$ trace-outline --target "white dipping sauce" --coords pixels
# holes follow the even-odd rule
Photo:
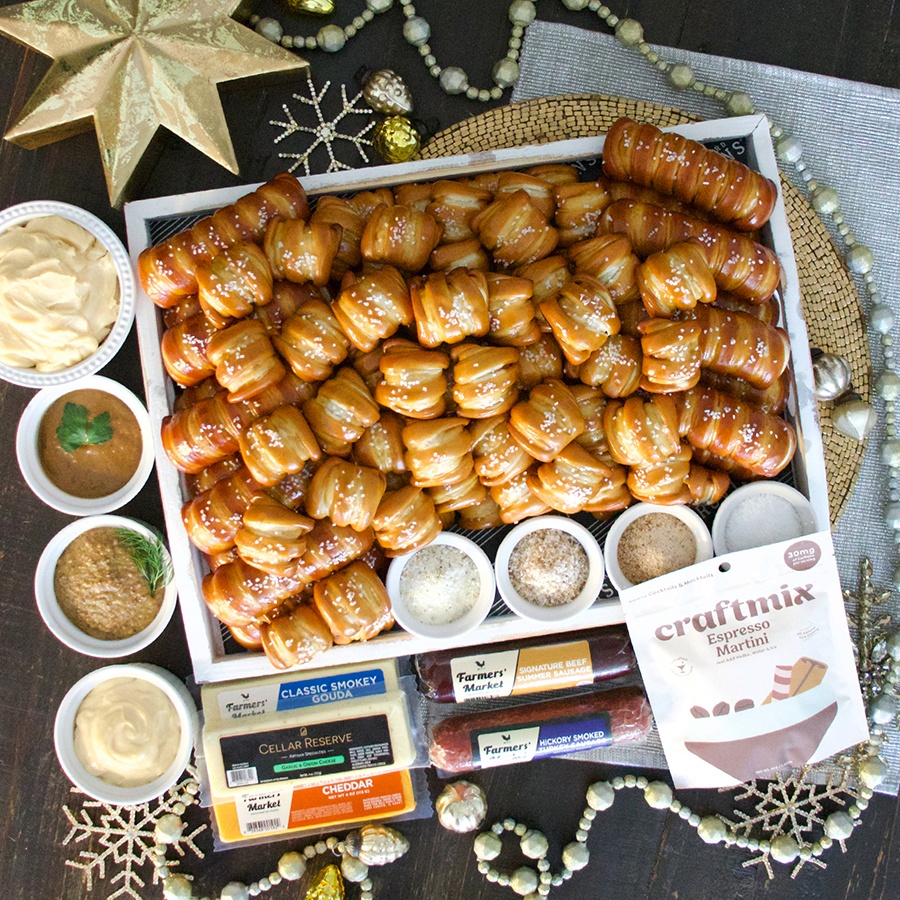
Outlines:
[[[75,718],[74,745],[75,753],[87,772],[109,784],[121,787],[134,787],[150,783],[164,774],[175,760],[181,737],[181,729],[177,711],[168,696],[159,688],[143,679],[122,677],[103,682],[89,692],[80,705]]]

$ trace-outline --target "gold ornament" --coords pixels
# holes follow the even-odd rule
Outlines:
[[[289,10],[296,13],[310,15],[321,16],[325,16],[334,12],[335,6],[333,0],[286,0],[285,4]]]
[[[337,865],[328,865],[314,877],[303,900],[344,900],[345,895],[343,879]]]
[[[391,116],[379,124],[374,131],[374,145],[376,150],[385,162],[392,163],[406,162],[416,157],[420,148],[420,135],[409,119],[403,116]]]
[[[403,79],[390,69],[382,69],[367,75],[363,87],[363,94],[364,98],[371,108],[377,112],[387,115],[409,115],[413,109],[412,94]]]
[[[55,60],[5,138],[31,150],[95,127],[112,205],[121,203],[143,155],[160,126],[164,126],[234,173],[238,167],[216,85],[234,79],[303,69],[308,63],[229,18],[242,0],[117,0],[116,4],[88,0],[34,0],[0,10],[0,32]]]

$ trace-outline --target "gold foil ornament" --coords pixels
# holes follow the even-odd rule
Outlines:
[[[382,69],[366,75],[363,87],[363,94],[364,98],[371,108],[377,112],[387,115],[409,115],[413,109],[412,95],[408,87],[401,77],[391,70],[387,69]]]
[[[406,162],[414,158],[419,152],[421,141],[419,133],[410,120],[403,116],[392,116],[379,123],[374,132],[374,145],[376,150],[385,162],[392,163]]]
[[[344,900],[345,895],[343,879],[337,865],[328,865],[317,873],[312,880],[309,888],[305,895],[303,900]]]
[[[286,0],[285,4],[288,9],[295,13],[318,16],[325,16],[334,12],[335,6],[333,0]]]
[[[217,89],[219,83],[257,75],[288,72],[305,68],[308,63],[229,18],[242,0],[120,0],[104,4],[94,0],[35,0],[0,9],[0,33],[55,60],[5,138],[26,148],[36,148],[95,127],[111,203],[116,207],[122,202],[144,154],[162,125],[235,174],[238,167]]]

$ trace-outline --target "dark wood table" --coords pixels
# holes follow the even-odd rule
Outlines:
[[[62,696],[73,682],[102,663],[65,649],[44,627],[33,604],[32,581],[36,561],[48,539],[70,519],[41,504],[23,483],[14,459],[15,425],[32,391],[1,383],[0,392],[4,473],[0,488],[3,529],[0,539],[0,603],[5,627],[0,643],[0,884],[8,898],[104,898],[115,890],[106,877],[87,892],[81,874],[63,863],[77,851],[59,846],[68,829],[60,807],[70,801],[69,784],[57,765],[52,743],[53,719]],[[651,811],[637,792],[628,791],[600,818],[591,835],[592,866],[550,894],[560,900],[613,896],[625,898],[892,898],[900,896],[900,806],[895,798],[875,797],[845,855],[836,847],[826,854],[827,870],[806,868],[794,882],[783,867],[771,883],[761,867],[743,868],[747,854],[707,846],[674,815]],[[613,4],[614,12],[639,18],[651,41],[900,88],[900,25],[893,0],[734,0],[728,4],[710,0],[645,1]],[[280,170],[268,123],[298,84],[264,88],[240,81],[222,92],[242,175],[236,178],[169,134],[163,136],[161,153],[138,194],[147,197],[262,180]],[[488,792],[491,818],[511,816],[540,828],[549,836],[555,868],[561,846],[573,837],[588,783],[617,773],[608,767],[558,760],[492,770],[474,778]],[[0,143],[0,207],[30,199],[54,199],[78,204],[104,219],[124,238],[123,216],[109,207],[94,134],[89,133],[32,152]],[[384,898],[510,898],[510,890],[486,883],[476,870],[471,837],[447,834],[433,818],[403,825],[413,847],[402,861],[376,873],[376,896]],[[310,54],[315,82],[351,83],[359,66],[395,68],[411,84],[419,113],[445,127],[485,107],[443,94],[400,33],[400,8],[376,19],[359,39],[334,56]],[[445,65],[461,61],[474,83],[491,84],[490,68],[506,49],[508,0],[418,0],[418,8],[432,22],[434,51]],[[185,867],[198,876],[198,889],[212,894],[233,877],[250,882],[271,870],[290,842],[208,856]],[[4,39],[0,43],[0,109],[7,129],[48,67],[47,60]],[[160,640],[138,656],[187,678],[191,668],[178,616]],[[137,344],[133,334],[105,373],[142,394]],[[589,12],[571,13],[555,0],[538,3],[538,17],[596,29],[598,18]],[[158,492],[152,483],[122,513],[162,525]],[[290,32],[312,33],[318,25],[291,18],[282,4],[259,3],[258,12],[275,14],[290,25]],[[681,798],[699,811],[711,808],[717,798],[709,793],[693,793]],[[363,0],[337,0],[339,23],[362,10]],[[270,893],[276,899],[298,896],[295,884]],[[160,896],[159,887],[147,887],[144,897]]]

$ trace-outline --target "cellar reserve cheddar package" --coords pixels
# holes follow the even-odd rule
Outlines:
[[[730,786],[792,767],[820,761],[868,738],[866,715],[858,681],[830,532],[825,531],[798,539],[726,555],[632,587],[620,593],[628,627],[674,782],[678,788],[709,788]]]

